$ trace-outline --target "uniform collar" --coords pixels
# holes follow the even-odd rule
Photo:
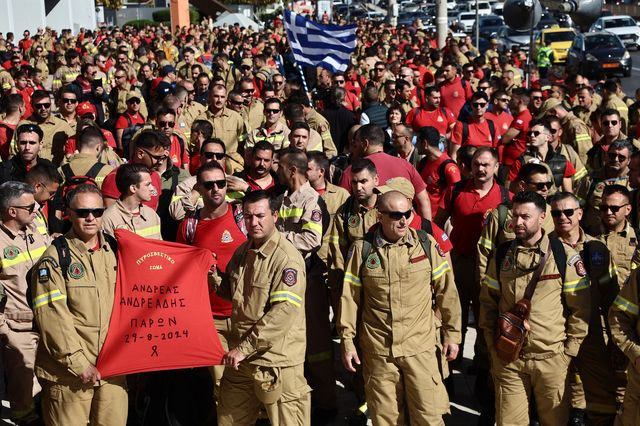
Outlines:
[[[275,228],[272,234],[258,249],[251,248],[252,244],[247,245],[248,249],[253,251],[264,258],[266,258],[272,255],[279,243],[281,238],[282,238],[280,232]]]
[[[64,237],[66,238],[70,246],[73,246],[78,252],[83,253],[87,253],[91,251],[91,249],[87,248],[83,241],[79,238],[73,229],[72,229],[66,233]],[[104,250],[111,251],[111,247],[101,230],[98,234],[100,248]]]
[[[285,194],[286,198],[287,196],[291,202],[294,203],[297,201],[302,199],[303,194],[311,192],[315,194],[315,190],[311,187],[309,182],[307,181],[303,185],[302,184],[298,190],[291,193],[289,193],[288,189]]]
[[[115,204],[118,211],[123,215],[131,219],[134,217],[134,213],[129,210],[128,210],[121,200],[117,200]],[[147,221],[144,214],[144,206],[141,202],[138,207],[139,211],[139,216],[142,220]]]
[[[400,239],[394,243],[394,242],[387,241],[383,235],[381,225],[378,225],[374,233],[374,242],[377,247],[382,247],[394,245],[402,245],[413,246],[415,242],[415,238],[413,236],[411,228],[408,228],[406,234]]]

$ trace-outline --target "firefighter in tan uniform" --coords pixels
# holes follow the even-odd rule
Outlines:
[[[611,425],[616,412],[616,389],[618,385],[607,348],[607,335],[601,326],[606,323],[607,313],[610,305],[618,290],[617,283],[613,267],[613,261],[607,246],[602,242],[584,232],[579,224],[582,217],[582,210],[579,205],[579,200],[572,193],[562,192],[554,195],[551,200],[551,214],[556,229],[549,234],[549,238],[556,238],[577,251],[583,259],[590,283],[590,292],[591,308],[588,334],[582,344],[579,352],[570,368],[572,419],[579,420],[583,425],[585,410],[588,424],[599,425]]]
[[[412,424],[429,425],[445,425],[441,415],[449,412],[448,397],[440,374],[435,347],[439,336],[435,327],[432,288],[435,294],[435,302],[442,315],[442,329],[444,336],[444,351],[449,361],[456,358],[461,337],[461,309],[452,271],[444,254],[434,239],[428,234],[411,229],[408,224],[412,205],[403,193],[391,191],[379,196],[379,223],[374,231],[352,245],[348,253],[338,321],[338,328],[342,343],[342,359],[346,369],[355,373],[355,366],[362,362],[369,413],[374,425],[405,425],[405,409]],[[356,331],[359,336],[360,355],[355,346]]]
[[[33,331],[33,314],[27,295],[29,285],[27,281],[29,271],[42,255],[50,241],[49,237],[38,232],[34,220],[37,206],[34,196],[34,190],[30,185],[20,182],[11,181],[0,185],[0,272],[0,282],[3,290],[0,318],[0,335],[3,364],[7,382],[7,398],[11,406],[11,417],[14,422],[27,422],[37,419],[33,398],[41,389],[34,373],[34,366],[39,335]]]
[[[277,204],[264,190],[250,192],[243,200],[243,212],[249,240],[237,249],[228,266],[218,293],[233,302],[229,347],[233,348],[224,357],[224,364],[228,367],[221,382],[220,399],[218,410],[218,426],[233,426],[254,425],[260,409],[264,405],[272,425],[310,425],[310,389],[304,376],[303,365],[306,345],[305,296],[306,280],[304,259],[295,246],[275,228],[278,217]]]
[[[221,139],[225,143],[227,154],[231,155],[237,153],[239,145],[245,138],[247,131],[244,120],[238,113],[226,107],[227,92],[224,86],[220,85],[215,85],[210,89],[209,102],[209,109],[196,118],[209,121],[214,127],[213,136]]]
[[[627,385],[622,408],[616,419],[616,426],[635,426],[640,424],[640,325],[639,317],[640,313],[640,297],[639,270],[634,270],[615,299],[609,311],[608,322],[611,330],[612,338],[628,359],[627,378]]]
[[[113,237],[117,229],[126,229],[142,237],[162,240],[160,218],[154,210],[142,203],[151,201],[152,193],[155,189],[151,179],[150,170],[143,165],[129,163],[118,167],[116,174],[116,185],[121,194],[120,199],[106,210],[102,222],[102,230]]]
[[[307,282],[305,299],[313,302],[306,304],[307,340],[307,376],[314,391],[312,395],[312,403],[321,415],[331,416],[336,409],[335,376],[329,316],[329,304],[323,278],[327,268],[317,255],[322,243],[323,230],[326,228],[329,218],[323,218],[323,209],[320,205],[321,201],[318,193],[311,187],[306,176],[308,161],[305,153],[295,148],[291,147],[280,154],[278,171],[279,183],[287,187],[280,210],[277,227],[284,237],[298,249],[305,259]]]
[[[583,164],[587,164],[587,152],[592,148],[593,144],[588,127],[580,118],[576,117],[562,101],[556,98],[548,98],[541,107],[541,115],[554,115],[559,118],[563,130],[562,137],[562,143],[573,147],[578,155]]]
[[[329,123],[326,118],[314,109],[305,107],[305,114],[309,127],[319,133],[322,139],[323,153],[330,159],[338,155],[337,149],[331,135]]]
[[[74,154],[68,159],[68,163],[59,168],[59,173],[67,179],[73,176],[87,176],[94,174],[93,178],[100,189],[106,176],[113,170],[112,166],[99,162],[98,158],[101,156],[104,146],[104,140],[101,132],[91,127],[88,127],[80,133],[77,143],[78,152]]]
[[[550,240],[542,229],[546,207],[545,199],[533,192],[527,191],[515,195],[513,202],[513,225],[517,239],[503,244],[497,248],[495,257],[491,259],[483,281],[480,296],[480,313],[479,326],[484,332],[491,356],[491,364],[496,396],[496,421],[498,425],[520,425],[529,423],[529,394],[534,393],[541,424],[566,426],[569,415],[568,367],[571,359],[577,355],[582,341],[587,334],[590,308],[589,283],[581,258],[574,250],[556,240]],[[513,308],[521,298],[542,258],[550,250],[549,257],[543,268],[531,300],[531,312],[528,320],[529,328],[528,339],[520,354],[520,359],[507,364],[497,357],[493,344],[499,315]]]
[[[42,411],[46,426],[85,426],[89,420],[93,424],[121,426],[126,424],[128,406],[125,376],[120,376],[103,379],[95,366],[97,358],[107,334],[114,298],[116,278],[116,254],[112,245],[113,239],[100,232],[101,216],[104,211],[102,195],[97,187],[89,184],[82,184],[72,190],[67,199],[72,230],[58,239],[68,247],[61,253],[68,253],[68,257],[59,257],[56,245],[49,246],[35,268],[32,278],[32,302],[36,323],[41,334],[36,360],[35,370],[42,386]],[[62,270],[65,258],[68,263],[67,268]]]

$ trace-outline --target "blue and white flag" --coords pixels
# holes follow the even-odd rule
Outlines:
[[[285,26],[290,45],[297,63],[303,65],[323,67],[333,72],[344,72],[350,63],[351,55],[356,46],[356,25],[339,26],[335,25],[326,25],[310,21],[305,17],[285,9],[284,18]]]

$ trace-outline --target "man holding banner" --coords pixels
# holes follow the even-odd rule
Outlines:
[[[243,201],[243,212],[249,240],[236,251],[229,264],[219,289],[219,295],[232,300],[231,332],[229,345],[232,349],[224,356],[224,364],[229,367],[222,378],[218,411],[218,426],[254,425],[260,408],[264,405],[271,424],[310,424],[310,389],[304,376],[303,365],[305,356],[306,338],[305,304],[304,297],[306,285],[305,264],[300,252],[275,228],[278,217],[278,203],[264,190],[248,192]]]
[[[94,424],[120,426],[126,424],[128,408],[125,376],[117,376],[103,379],[95,366],[97,358],[106,338],[113,306],[116,280],[116,263],[115,240],[100,231],[104,209],[102,194],[96,186],[82,183],[71,191],[66,200],[72,229],[49,246],[34,269],[32,287],[34,317],[41,335],[36,358],[35,370],[42,386],[42,413],[45,424],[49,426],[85,426],[89,420]]]

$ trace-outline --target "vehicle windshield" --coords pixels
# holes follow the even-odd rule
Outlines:
[[[545,43],[552,43],[557,42],[572,41],[575,37],[575,33],[568,31],[561,32],[553,32],[545,34],[544,39],[545,37]]]
[[[475,14],[470,13],[466,13],[464,14],[460,14],[460,19],[463,20],[475,20]]]
[[[631,19],[627,18],[615,18],[617,19],[605,20],[604,23],[604,28],[612,28],[623,27],[636,26],[635,22]]]
[[[481,27],[494,26],[499,26],[503,25],[503,20],[498,18],[493,18],[491,19],[486,19],[481,21]]]
[[[596,35],[596,36],[585,37],[585,50],[587,51],[597,49],[602,49],[621,48],[623,47],[620,41],[617,37],[610,35]]]
[[[513,29],[507,26],[504,34],[506,35],[504,36],[521,36],[525,35],[528,36],[528,31],[518,31]]]

